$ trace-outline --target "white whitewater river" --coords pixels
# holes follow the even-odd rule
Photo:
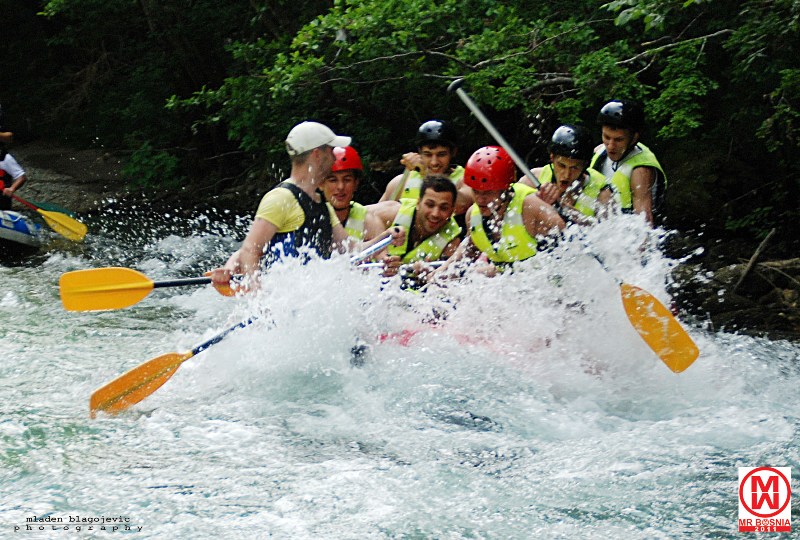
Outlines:
[[[790,466],[797,487],[800,470],[800,345],[711,331],[697,321],[681,319],[702,353],[684,373],[674,375],[636,334],[622,307],[617,284],[577,242],[562,243],[553,253],[537,256],[516,274],[452,284],[435,294],[419,295],[400,291],[390,282],[382,291],[380,277],[351,269],[345,257],[273,269],[257,296],[225,299],[208,286],[159,289],[134,306],[120,311],[76,313],[61,308],[57,282],[65,271],[106,266],[131,266],[155,280],[195,276],[222,262],[235,247],[230,231],[208,219],[183,224],[174,216],[158,216],[140,223],[162,225],[162,234],[138,235],[109,214],[90,224],[90,234],[82,248],[57,242],[49,252],[30,261],[0,265],[0,538],[111,538],[462,539],[738,538],[738,467]],[[169,352],[184,352],[255,313],[260,319],[186,362],[162,388],[124,414],[89,419],[88,398],[95,389],[147,360]],[[666,283],[671,262],[652,247],[638,251],[645,236],[637,219],[626,217],[599,225],[587,241],[619,278],[646,289],[669,305]],[[363,368],[350,366],[350,349],[358,338],[372,345]],[[443,317],[438,327],[428,324],[434,312]],[[125,519],[92,526],[85,520]],[[53,521],[29,525],[31,517]]]

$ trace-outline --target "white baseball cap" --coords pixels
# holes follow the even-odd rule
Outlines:
[[[333,147],[339,146],[344,147],[349,146],[351,142],[351,137],[337,135],[328,127],[320,123],[309,121],[304,121],[293,128],[289,133],[285,142],[287,151],[290,156],[296,156],[325,145]]]

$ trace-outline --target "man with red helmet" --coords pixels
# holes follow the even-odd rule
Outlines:
[[[484,272],[492,276],[498,268],[502,269],[511,264],[534,256],[537,251],[538,238],[555,234],[566,226],[554,208],[537,197],[534,190],[528,186],[516,182],[515,165],[508,153],[500,146],[486,146],[475,151],[466,164],[464,178],[465,184],[473,190],[475,202],[467,213],[468,237],[438,273],[444,273],[449,265],[464,258],[477,261],[483,254],[491,264]]]
[[[596,148],[590,167],[600,172],[606,177],[614,192],[614,199],[625,213],[644,214],[646,221],[652,225],[656,214],[663,201],[667,183],[663,169],[653,152],[639,141],[644,127],[645,120],[643,107],[638,102],[626,100],[615,100],[607,103],[601,108],[596,121],[602,130],[602,144]]]
[[[399,204],[391,202],[365,206],[353,200],[363,174],[363,164],[358,152],[351,146],[333,148],[335,161],[331,169],[331,173],[325,180],[323,187],[325,197],[334,209],[338,218],[350,238],[358,242],[372,239],[382,233],[391,224]]]
[[[565,221],[586,224],[591,223],[598,210],[606,206],[611,200],[611,190],[604,175],[598,171],[588,168],[594,152],[594,144],[588,130],[582,126],[565,124],[560,126],[554,131],[549,148],[550,154],[550,164],[532,169],[531,173],[539,182],[540,186],[534,186],[528,176],[524,176],[518,181],[538,190],[536,195],[546,202],[554,206]]]

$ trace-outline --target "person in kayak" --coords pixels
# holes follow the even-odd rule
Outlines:
[[[345,147],[350,145],[351,137],[337,135],[328,127],[320,123],[307,121],[295,126],[289,133],[285,142],[287,152],[291,158],[291,176],[264,195],[243,244],[228,260],[224,266],[211,271],[212,283],[222,285],[229,283],[233,274],[251,275],[284,257],[307,257],[314,254],[327,259],[335,248],[344,253],[349,247],[348,236],[338,219],[334,210],[326,201],[320,187],[329,175],[335,159],[333,148],[337,146]]]
[[[588,129],[582,126],[565,124],[558,127],[553,133],[549,147],[550,164],[530,170],[533,175],[539,182],[537,196],[545,202],[554,206],[564,220],[581,224],[593,223],[599,211],[610,203],[612,196],[611,189],[604,175],[598,171],[588,168],[594,152],[594,145]],[[528,176],[523,176],[518,182],[537,189]]]
[[[398,200],[403,198],[416,200],[420,198],[422,180],[428,175],[442,175],[448,177],[458,190],[458,194],[455,210],[456,215],[462,215],[473,202],[471,190],[463,184],[463,167],[455,165],[453,161],[458,151],[457,138],[454,128],[447,122],[440,120],[429,120],[419,126],[415,141],[417,151],[403,154],[401,162],[407,169],[388,183],[380,201]]]
[[[0,210],[10,210],[12,205],[12,195],[28,180],[25,172],[12,155],[5,149],[4,145],[0,145]]]
[[[351,146],[333,148],[335,159],[330,175],[326,179],[323,186],[324,195],[334,209],[338,219],[343,225],[345,230],[350,238],[357,242],[371,240],[383,232],[390,226],[397,210],[397,204],[390,201],[366,206],[354,201],[354,196],[363,177],[363,164],[358,152]]]
[[[565,223],[556,210],[537,196],[531,187],[515,182],[515,165],[508,153],[500,146],[485,146],[475,151],[469,159],[465,168],[464,181],[474,191],[475,203],[467,213],[468,235],[453,255],[436,273],[435,277],[446,276],[451,266],[463,260],[474,262],[485,257],[486,263],[476,267],[478,271],[490,276],[506,268],[515,262],[527,259],[536,255],[540,239],[555,235],[565,227]]]
[[[12,206],[12,200],[11,196],[27,181],[26,173],[11,154],[8,153],[6,144],[11,143],[13,139],[13,132],[7,130],[5,123],[5,115],[0,104],[0,210],[10,210]]]
[[[606,103],[600,111],[596,120],[602,131],[602,144],[597,147],[589,168],[600,171],[607,179],[612,189],[614,199],[624,213],[633,213],[642,214],[651,226],[661,210],[667,185],[667,179],[662,167],[655,155],[649,148],[640,142],[640,137],[645,125],[644,109],[638,102],[627,100],[616,100]]]

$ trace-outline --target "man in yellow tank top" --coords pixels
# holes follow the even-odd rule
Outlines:
[[[326,203],[324,195],[319,188],[328,176],[335,159],[332,149],[337,146],[345,147],[350,144],[350,137],[336,135],[331,129],[320,123],[307,121],[297,125],[290,132],[286,140],[286,148],[292,163],[290,177],[267,193],[262,199],[248,233],[240,249],[231,256],[223,267],[215,269],[210,273],[214,284],[228,284],[233,274],[251,275],[262,269],[262,259],[278,259],[285,256],[301,256],[310,250],[324,257],[328,257],[333,249],[344,252],[349,248],[348,236],[330,205]]]

